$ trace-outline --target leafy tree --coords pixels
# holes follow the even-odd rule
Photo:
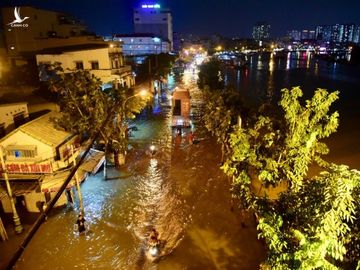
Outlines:
[[[211,91],[206,88],[203,90],[206,103],[205,110],[203,118],[205,127],[210,131],[213,136],[215,136],[218,142],[221,146],[222,154],[221,161],[223,162],[226,154],[229,152],[229,136],[232,130],[234,125],[239,121],[239,117],[243,116],[244,113],[246,113],[240,97],[239,92],[233,89],[229,88],[223,90],[215,91]]]
[[[210,90],[220,90],[224,88],[224,83],[221,76],[221,63],[219,60],[213,59],[208,62],[204,63],[200,66],[200,70],[198,76],[198,85],[200,89],[204,89],[207,85],[209,89]]]
[[[247,122],[244,128],[234,128],[229,141],[231,153],[222,167],[225,173],[233,178],[233,192],[247,208],[252,209],[257,217],[259,236],[264,239],[268,247],[268,258],[263,267],[274,269],[337,269],[345,258],[353,264],[359,258],[355,255],[359,248],[351,246],[354,236],[360,235],[355,220],[359,215],[359,194],[360,172],[341,165],[329,164],[321,157],[329,152],[328,147],[321,140],[337,130],[338,122],[338,112],[329,114],[330,106],[338,97],[338,92],[329,93],[323,89],[318,89],[312,98],[303,104],[298,100],[302,95],[301,89],[297,87],[290,90],[284,89],[279,104],[283,111],[282,118],[280,114],[275,118],[268,115],[261,115],[253,121]],[[309,179],[308,175],[309,165],[316,164],[325,170],[319,176]],[[271,195],[269,187],[280,187],[283,183],[281,192]]]
[[[101,132],[102,139],[105,143],[106,152],[125,153],[128,144],[127,140],[126,131],[127,127],[126,120],[134,117],[137,112],[138,114],[145,104],[144,100],[135,97],[135,92],[131,89],[126,88],[114,89],[108,89],[103,92],[101,88],[102,82],[88,71],[80,70],[71,73],[63,71],[59,65],[55,65],[53,68],[57,76],[52,76],[50,83],[51,90],[57,93],[60,97],[58,101],[61,108],[62,116],[56,124],[71,132],[79,135],[83,138],[87,138],[93,136],[106,118],[109,112],[114,112],[114,120],[105,127]]]
[[[157,80],[161,78],[161,77],[165,77],[170,71],[173,64],[175,60],[175,56],[170,54],[160,53],[162,54],[155,55],[151,55],[147,57],[143,64],[140,65],[137,69],[138,77],[141,80],[148,78],[157,79]]]

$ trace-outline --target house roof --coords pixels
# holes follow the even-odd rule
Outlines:
[[[8,134],[0,140],[0,142],[11,136],[13,134],[19,131],[21,131],[26,134],[50,146],[55,147],[74,135],[70,133],[56,128],[55,129],[54,122],[50,119],[55,118],[55,119],[60,117],[60,113],[56,112],[50,112],[42,116],[19,127],[13,131]]]

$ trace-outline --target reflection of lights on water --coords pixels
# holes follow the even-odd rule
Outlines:
[[[318,62],[316,62],[314,67],[314,71],[315,75],[318,75],[319,71],[318,64]]]
[[[275,63],[274,62],[274,57],[273,53],[271,53],[270,57],[269,66],[269,70],[271,74],[273,72]]]
[[[290,68],[290,62],[291,54],[289,51],[287,55],[286,66],[286,70],[289,70]]]

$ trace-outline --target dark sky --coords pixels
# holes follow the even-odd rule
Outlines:
[[[171,8],[173,13],[174,31],[183,33],[204,34],[218,33],[230,37],[235,36],[250,37],[253,24],[258,21],[266,21],[270,23],[272,36],[280,36],[285,34],[288,29],[304,29],[313,28],[318,24],[329,24],[353,22],[360,25],[360,0],[232,0],[166,0],[156,1],[150,0],[151,3],[157,2],[163,6]],[[132,33],[132,8],[147,1],[136,0],[132,1],[128,0],[0,0],[0,6],[32,5],[36,7],[63,11],[71,14],[83,20],[88,25],[90,29],[101,35],[116,33]]]

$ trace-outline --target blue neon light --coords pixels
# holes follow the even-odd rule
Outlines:
[[[162,7],[158,4],[144,4],[143,3],[142,8],[155,8],[158,9]]]

